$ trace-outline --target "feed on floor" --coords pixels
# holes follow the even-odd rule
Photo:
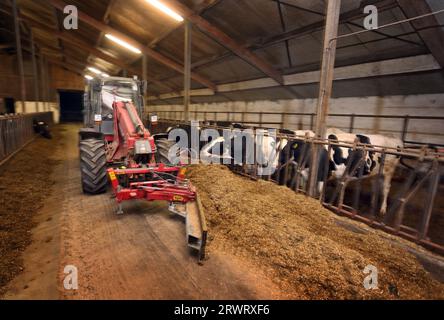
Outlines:
[[[407,242],[348,219],[339,217],[321,206],[318,201],[293,192],[288,188],[264,181],[255,181],[233,174],[228,168],[216,165],[204,166],[191,166],[188,175],[192,182],[198,189],[209,225],[209,256],[211,260],[211,250],[219,249],[227,250],[252,261],[268,271],[271,277],[286,291],[290,292],[295,298],[306,299],[444,299],[444,285],[427,272],[414,255],[407,252],[404,246],[415,246]],[[367,276],[364,272],[367,266],[375,266],[378,272],[378,289],[367,290],[364,285]]]

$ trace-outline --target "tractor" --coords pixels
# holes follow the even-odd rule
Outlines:
[[[110,184],[118,206],[117,214],[123,214],[123,202],[133,200],[168,201],[170,212],[185,217],[187,241],[189,247],[199,250],[199,259],[203,258],[206,239],[206,227],[204,214],[195,189],[185,177],[186,167],[182,165],[172,165],[168,156],[171,147],[176,141],[170,141],[167,134],[152,135],[146,128],[142,120],[144,104],[142,94],[145,83],[134,78],[107,77],[91,79],[86,88],[84,99],[84,126],[79,132],[80,165],[82,189],[85,194],[94,195],[105,193]]]

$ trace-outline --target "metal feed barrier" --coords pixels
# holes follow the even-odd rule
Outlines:
[[[19,150],[34,138],[35,134],[33,128],[33,120],[44,121],[52,125],[52,112],[45,112],[43,113],[21,114],[14,114],[0,115],[0,164],[4,163],[9,157]]]
[[[284,156],[284,160],[272,176],[257,176],[257,164],[253,168],[246,166],[229,166],[235,172],[253,179],[262,179],[272,181],[279,184],[285,184],[296,192],[309,195],[308,182],[313,172],[309,172],[308,178],[303,176],[302,172],[309,166],[309,152],[315,148],[326,148],[329,154],[335,146],[349,148],[355,151],[361,151],[358,161],[347,161],[345,173],[341,178],[328,177],[326,173],[320,180],[324,182],[322,190],[314,196],[327,208],[339,214],[367,224],[372,227],[377,228],[417,243],[444,256],[444,238],[442,231],[444,227],[444,199],[439,195],[444,189],[444,184],[441,177],[444,172],[444,154],[424,147],[415,149],[411,148],[394,149],[381,146],[360,144],[356,141],[352,143],[311,138],[307,136],[301,137],[285,134],[278,134],[277,137],[291,141],[303,139],[312,148],[307,148],[300,154],[299,159],[292,159],[289,149]],[[397,163],[397,172],[392,180],[392,188],[386,213],[382,217],[379,213],[384,178],[383,174],[388,162],[392,164],[395,157],[410,162],[410,167]],[[373,159],[377,159],[380,165],[376,173],[370,178],[364,175],[363,165],[369,152],[373,154]],[[152,132],[163,132],[169,127],[186,123],[179,121],[160,121]],[[222,130],[227,128],[218,126],[201,124],[200,127]],[[327,169],[329,165],[328,156],[325,163],[319,164]]]
[[[441,175],[444,171],[444,154],[435,152],[424,148],[420,150],[387,148],[382,146],[365,145],[357,143],[335,142],[304,137],[298,137],[304,139],[310,145],[326,148],[329,155],[334,146],[349,148],[355,151],[360,151],[361,158],[353,162],[348,158],[344,175],[338,178],[328,177],[329,158],[319,165],[325,166],[324,176],[320,179],[323,183],[322,191],[315,196],[326,207],[337,213],[365,223],[369,225],[418,243],[444,255],[444,240],[439,238],[430,239],[429,234],[431,228],[432,215],[442,214],[436,204],[438,191],[440,187]],[[309,194],[308,187],[303,178],[301,172],[307,167],[308,147],[298,159],[291,159],[289,153],[285,154],[285,164],[277,170],[284,171],[284,180],[275,182],[282,184],[290,180],[289,187],[300,193]],[[391,191],[390,201],[385,214],[381,215],[379,211],[381,205],[385,167],[396,165],[393,171],[398,170],[402,173],[394,175],[391,181]],[[370,176],[364,176],[364,163],[369,153],[373,153],[373,159],[378,159],[379,167],[376,173]],[[404,168],[398,163],[397,158],[407,159],[412,164],[412,168]],[[367,197],[363,197],[364,193],[362,185],[365,180],[370,180],[371,186],[366,192]],[[437,234],[442,233],[442,226],[437,225]],[[294,168],[291,175],[290,168],[289,163],[293,163]],[[407,210],[411,219],[405,219]],[[286,136],[290,142],[295,138]],[[386,160],[388,156],[392,156],[390,160]],[[314,173],[309,172],[309,177]]]

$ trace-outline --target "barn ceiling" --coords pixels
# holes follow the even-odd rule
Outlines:
[[[325,6],[326,0],[163,0],[174,5],[179,4],[223,33],[239,45],[240,50],[245,50],[254,55],[255,59],[246,59],[225,42],[194,24],[192,30],[192,67],[195,74],[192,83],[192,89],[202,89],[217,85],[267,77],[263,70],[271,70],[280,76],[296,73],[319,70],[320,66]],[[148,57],[149,91],[153,96],[180,91],[183,86],[183,74],[171,65],[183,67],[184,24],[174,20],[155,9],[144,0],[67,0],[63,1],[39,0],[17,0],[21,20],[22,40],[25,51],[29,48],[29,37],[31,29],[39,50],[51,62],[63,64],[83,75],[87,66],[93,66],[111,75],[121,75],[125,68],[129,75],[137,72],[141,76],[142,56],[117,46],[104,36],[105,31],[80,20],[78,30],[64,30],[63,25],[64,15],[54,2],[75,5],[79,11],[150,49],[162,58]],[[336,66],[343,66],[433,53],[428,41],[413,23],[405,23],[376,32],[366,33],[344,39],[338,43]],[[353,81],[340,81],[336,83],[334,94],[338,96],[401,93],[443,92],[442,71],[434,71],[425,74],[403,75]],[[342,0],[339,35],[363,30],[363,7],[368,4],[376,4],[380,9],[379,21],[380,25],[403,19],[408,15],[397,0]],[[194,101],[248,100],[255,99],[280,99],[317,96],[317,85],[279,86],[265,90],[249,90],[193,98]],[[11,15],[11,0],[0,0],[0,50],[11,54],[15,51],[13,22]],[[433,28],[436,34],[443,34],[444,15],[439,15]],[[426,0],[432,10],[444,10],[444,0]]]

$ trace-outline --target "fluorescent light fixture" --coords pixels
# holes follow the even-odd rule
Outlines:
[[[88,80],[90,81],[94,79],[93,77],[89,75],[87,75],[83,76]]]
[[[103,72],[96,68],[92,67],[88,67],[87,69],[92,72],[96,74],[106,78],[110,76],[107,73]]]
[[[88,67],[87,69],[92,72],[99,75],[102,73],[101,71],[97,69],[92,67]]]
[[[106,34],[105,37],[109,39],[123,47],[135,53],[139,54],[143,53],[138,49],[124,41],[110,34]]]
[[[177,13],[161,2],[157,0],[146,0],[148,3],[160,10],[174,19],[179,22],[185,21],[184,20],[184,18]]]

